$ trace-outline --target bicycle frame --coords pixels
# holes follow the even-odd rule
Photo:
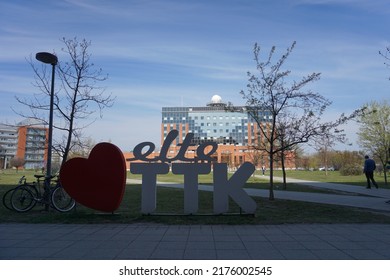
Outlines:
[[[73,209],[75,205],[75,201],[65,192],[60,184],[59,180],[52,180],[55,176],[50,177],[50,183],[55,183],[47,186],[48,181],[44,175],[33,175],[37,180],[33,182],[27,182],[25,175],[20,179],[18,185],[14,188],[6,192],[3,197],[3,203],[6,208],[10,210],[14,210],[18,212],[26,212],[32,209],[37,203],[44,204],[46,210],[46,206],[55,208],[58,212],[67,212]],[[48,197],[45,197],[45,193],[48,189]]]

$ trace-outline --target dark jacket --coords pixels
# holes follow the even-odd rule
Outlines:
[[[364,173],[369,172],[373,172],[376,168],[376,164],[374,160],[370,159],[366,159],[364,163]]]

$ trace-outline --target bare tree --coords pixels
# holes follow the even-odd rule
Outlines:
[[[86,138],[80,143],[79,141],[71,146],[73,147],[71,151],[68,155],[68,158],[81,157],[87,158],[93,148],[96,144],[96,142],[91,138]]]
[[[257,75],[248,72],[248,80],[247,91],[241,91],[241,94],[246,101],[246,107],[249,114],[257,124],[261,135],[264,140],[254,148],[264,151],[269,155],[270,163],[270,180],[269,199],[274,200],[273,183],[273,172],[275,157],[282,152],[293,149],[297,144],[306,143],[315,137],[323,137],[331,134],[331,130],[336,128],[350,119],[356,116],[362,109],[358,109],[349,116],[341,115],[337,120],[328,122],[322,122],[321,119],[324,112],[331,102],[321,95],[310,90],[304,90],[304,87],[320,79],[320,73],[313,73],[306,76],[297,81],[288,78],[292,72],[288,70],[282,70],[282,68],[295,47],[295,41],[280,58],[275,63],[273,61],[276,48],[273,46],[267,58],[263,63],[260,59],[260,46],[255,44],[254,49],[254,53],[257,69]]]
[[[389,69],[390,67],[390,46],[386,47],[386,48],[384,52],[383,51],[379,51],[379,54],[385,59],[384,63]],[[389,79],[390,81],[390,76]]]
[[[254,50],[254,55],[258,72],[258,76],[248,72],[248,80],[247,91],[240,91],[246,102],[248,112],[257,124],[263,137],[266,141],[267,145],[258,146],[258,149],[265,151],[269,154],[270,162],[270,180],[269,199],[274,200],[273,183],[273,168],[275,155],[286,147],[278,147],[278,140],[277,125],[280,114],[287,109],[303,109],[303,116],[300,120],[304,117],[308,120],[314,117],[317,109],[318,115],[331,103],[319,94],[309,91],[303,93],[302,88],[309,83],[317,80],[321,77],[319,73],[313,73],[303,78],[297,82],[294,81],[288,85],[286,80],[292,71],[283,71],[282,67],[293,50],[296,43],[294,42],[287,50],[284,55],[274,63],[272,62],[276,48],[272,47],[267,59],[263,63],[260,59],[260,46],[255,43]],[[270,114],[267,121],[269,125],[264,125],[264,111]]]
[[[346,143],[348,140],[343,130],[338,129],[334,126],[331,126],[325,129],[324,133],[314,136],[312,140],[314,146],[318,152],[321,159],[321,163],[325,170],[325,174],[327,177],[330,164],[330,154],[333,150],[333,147],[338,143]],[[352,116],[354,117],[359,115],[359,113],[356,113]]]
[[[112,107],[114,99],[110,94],[106,95],[104,88],[99,86],[98,83],[103,82],[109,77],[103,74],[102,68],[96,68],[91,59],[91,55],[89,49],[92,43],[84,39],[79,42],[77,38],[69,39],[62,38],[61,42],[65,45],[62,50],[69,58],[68,62],[60,59],[56,71],[60,83],[57,82],[56,90],[54,94],[54,110],[56,117],[53,127],[59,131],[61,136],[56,138],[53,145],[53,149],[62,157],[62,163],[66,161],[70,152],[74,146],[83,146],[82,132],[84,128],[94,122],[96,118],[90,119],[93,114],[99,112],[101,118],[104,107]],[[34,118],[47,123],[46,116],[49,109],[50,83],[50,77],[46,65],[40,64],[42,67],[37,67],[31,57],[28,61],[34,71],[35,77],[34,85],[39,89],[40,93],[36,94],[32,99],[23,99],[16,97],[17,101],[30,109],[30,113],[18,112],[18,114],[24,117]]]

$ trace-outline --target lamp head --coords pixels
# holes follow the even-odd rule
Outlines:
[[[36,58],[37,60],[47,64],[56,65],[58,61],[58,59],[56,55],[46,52],[38,52],[40,53],[36,53]]]

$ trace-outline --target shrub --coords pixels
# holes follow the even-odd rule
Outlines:
[[[340,169],[340,174],[343,176],[352,176],[361,175],[362,173],[362,167],[358,165],[354,164],[348,164],[344,166]]]

